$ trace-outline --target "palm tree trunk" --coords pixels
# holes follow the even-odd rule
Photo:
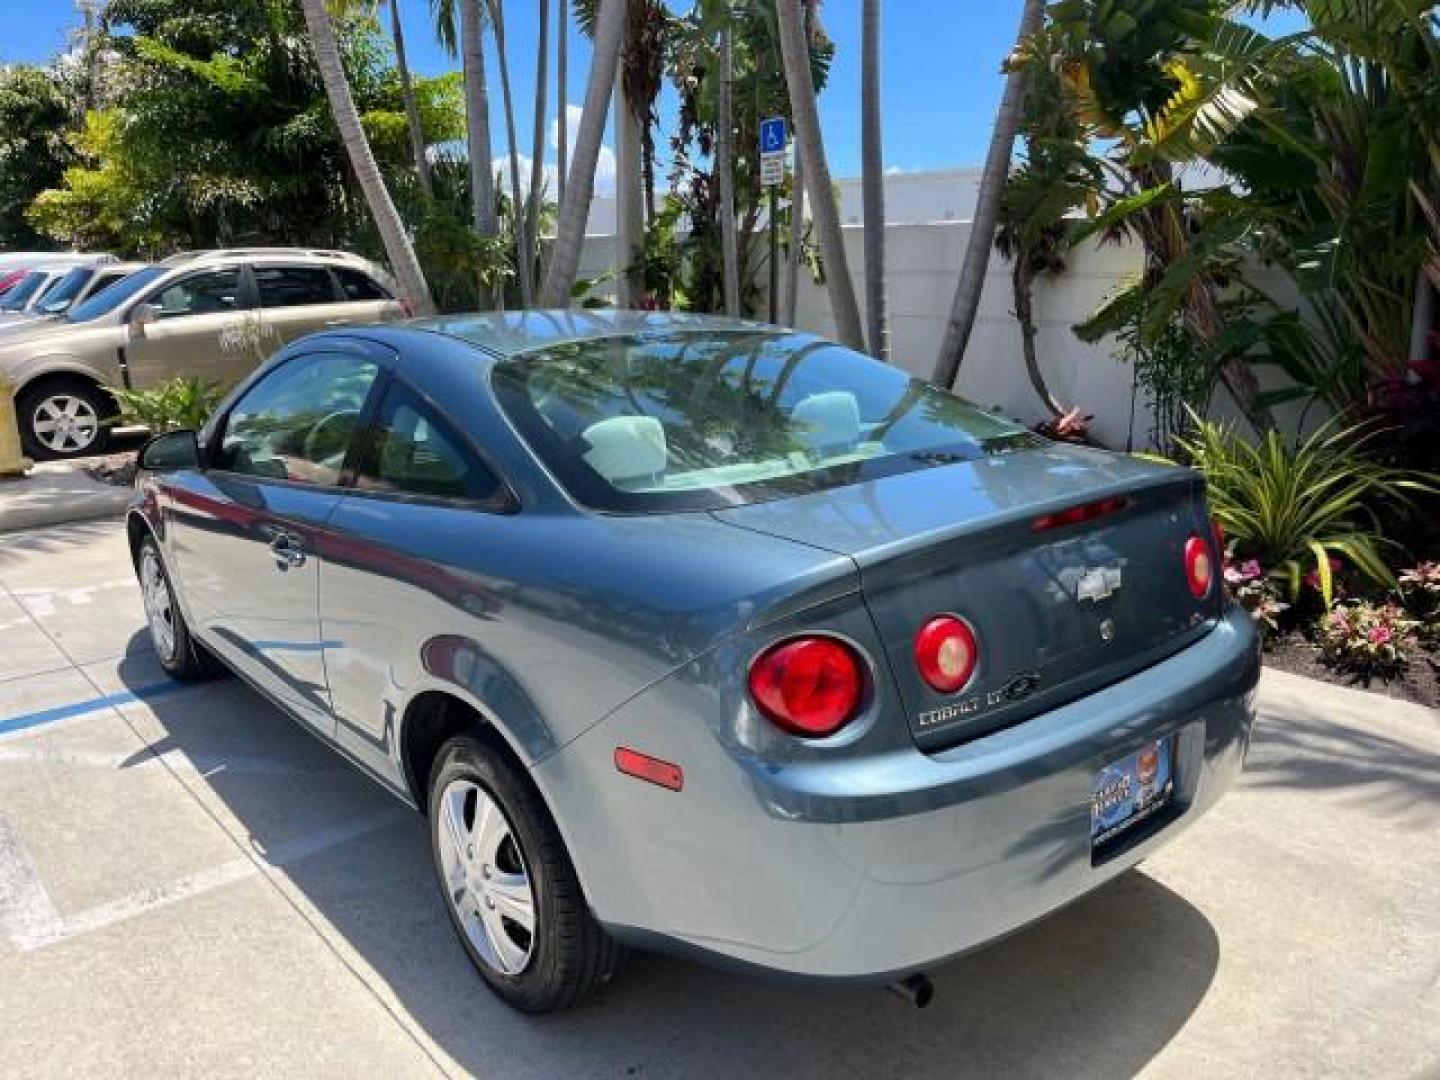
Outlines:
[[[948,388],[954,385],[976,319],[995,233],[1004,186],[1008,178],[1015,137],[1020,122],[1026,81],[1025,73],[1017,67],[1009,72],[993,130],[956,292],[932,378],[937,386]],[[1045,5],[1043,0],[1025,0],[1017,40],[1017,48],[1041,27]]]
[[[530,188],[526,206],[523,246],[525,254],[525,275],[533,290],[536,261],[538,251],[538,229],[544,183],[545,132],[547,107],[549,34],[549,0],[539,0],[539,14]],[[569,0],[559,0],[562,8]]]
[[[623,308],[639,307],[644,287],[643,280],[644,207],[642,185],[643,161],[641,123],[626,89],[626,81],[622,75],[617,79],[614,93],[617,172],[617,277],[620,288],[620,303]]]
[[[547,307],[567,307],[576,276],[594,187],[594,176],[606,119],[609,97],[615,82],[621,44],[626,21],[626,0],[602,0],[597,22],[591,67],[581,121],[564,199],[561,204],[554,251],[540,294],[540,305]]]
[[[783,324],[788,327],[795,327],[798,303],[799,275],[804,235],[804,202],[805,198],[803,161],[798,152],[794,156],[790,218],[790,231],[786,270],[785,310],[782,317]]]
[[[724,313],[732,318],[740,315],[740,285],[736,228],[733,161],[733,39],[728,1],[722,17],[720,33],[720,73],[714,161],[718,190],[720,231],[722,252]]]
[[[477,232],[483,237],[492,238],[499,232],[496,214],[489,116],[488,92],[483,41],[483,14],[479,0],[460,0],[461,24],[461,46],[466,95],[467,134],[472,196],[472,221]],[[480,304],[482,308],[492,306],[494,299],[488,287],[480,288]]]
[[[862,25],[862,184],[867,333],[871,355],[888,362],[890,358],[888,302],[885,275],[885,211],[881,85],[881,0],[863,0]]]
[[[557,205],[564,202],[567,179],[568,153],[568,60],[569,10],[570,0],[558,0],[557,18],[557,68],[556,72],[557,136]]]
[[[1054,398],[1049,390],[1039,364],[1036,344],[1037,330],[1034,318],[1033,299],[1034,276],[1029,258],[1024,249],[1016,250],[1012,272],[1012,283],[1016,317],[1021,333],[1023,357],[1028,378],[1044,406],[1054,417],[1062,416],[1065,411]]]
[[[408,62],[399,0],[390,0],[391,28],[404,109],[418,179],[423,192],[428,196],[433,196],[433,181],[427,151],[427,146]]]
[[[504,114],[509,152],[509,172],[511,192],[511,224],[516,253],[517,280],[523,309],[532,308],[532,283],[526,269],[527,257],[524,249],[524,231],[525,210],[521,195],[518,158],[519,148],[517,137],[504,24],[503,6],[501,0],[488,0],[500,68]]]
[[[387,189],[366,137],[343,67],[333,28],[323,0],[302,0],[302,8],[315,58],[339,134],[362,192],[369,206],[388,258],[406,300],[418,315],[434,314],[435,307],[429,288],[409,237]]]
[[[864,350],[863,329],[845,252],[839,218],[819,125],[807,38],[802,25],[801,0],[776,0],[782,56],[798,148],[803,161],[806,184],[813,206],[814,222],[826,268],[826,282],[839,340],[850,347]]]

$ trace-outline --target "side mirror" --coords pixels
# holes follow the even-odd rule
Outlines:
[[[139,469],[155,472],[200,468],[200,453],[196,432],[189,430],[180,430],[163,434],[150,439],[142,448],[138,456]]]
[[[131,334],[138,337],[145,337],[146,328],[159,320],[161,311],[157,305],[149,304],[141,304],[131,311],[128,324]]]

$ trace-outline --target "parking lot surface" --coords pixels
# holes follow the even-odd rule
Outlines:
[[[874,988],[819,988],[746,979],[663,957],[636,955],[596,1002],[569,1014],[534,1020],[511,1013],[487,993],[454,940],[433,884],[424,824],[234,679],[183,688],[168,683],[149,653],[121,524],[113,521],[0,537],[0,1076],[80,1075],[621,1077],[1314,1076],[1440,1077],[1440,715],[1373,696],[1267,672],[1256,743],[1243,782],[1215,811],[1143,867],[1036,926],[935,972],[936,1002],[921,1012]]]

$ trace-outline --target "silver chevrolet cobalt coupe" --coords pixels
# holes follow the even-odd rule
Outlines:
[[[516,1008],[538,1013],[573,1005],[614,972],[625,946],[668,949],[758,970],[893,983],[925,1001],[927,969],[1043,916],[1133,866],[1206,811],[1238,775],[1248,744],[1259,657],[1250,617],[1225,601],[1201,480],[1191,471],[1049,442],[901,372],[812,335],[736,321],[648,314],[560,312],[450,318],[320,334],[288,346],[234,392],[201,433],[168,433],[147,445],[127,527],[157,656],[177,679],[228,667],[429,819],[439,890],[461,942],[490,988]]]

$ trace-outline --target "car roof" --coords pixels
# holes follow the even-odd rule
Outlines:
[[[180,252],[161,260],[160,265],[169,266],[179,266],[202,260],[221,261],[230,259],[247,260],[274,258],[279,259],[313,260],[328,263],[336,263],[359,267],[371,265],[370,261],[358,254],[334,250],[280,247],[249,247],[245,248],[210,249]]]
[[[561,343],[648,334],[749,332],[764,331],[781,332],[779,328],[756,322],[710,315],[606,309],[556,309],[508,312],[459,314],[412,320],[399,325],[461,340],[504,358]]]

